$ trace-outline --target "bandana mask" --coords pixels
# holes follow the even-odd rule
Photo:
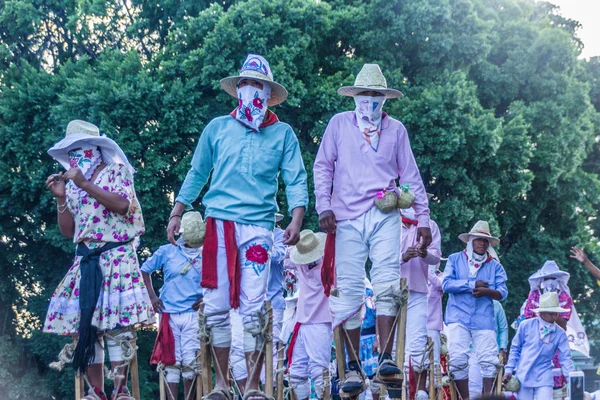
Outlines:
[[[250,85],[245,86],[237,89],[238,103],[238,107],[236,111],[236,119],[245,125],[257,132],[263,121],[268,107],[267,102],[271,95],[271,89],[269,85],[263,83],[263,90],[259,89]]]
[[[375,97],[369,96],[354,96],[355,105],[356,105],[355,113],[359,129],[373,150],[377,151],[379,139],[382,115],[382,108],[385,101],[385,96],[379,96]]]
[[[98,166],[102,163],[102,158],[100,150],[95,146],[90,146],[88,145],[79,149],[75,149],[68,152],[71,168],[80,168],[85,178],[89,180]]]

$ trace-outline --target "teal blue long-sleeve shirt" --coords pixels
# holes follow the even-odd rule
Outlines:
[[[275,214],[278,210],[276,195],[278,188],[278,177],[280,173],[286,186],[286,192],[290,213],[295,208],[308,206],[307,174],[304,166],[298,141],[291,127],[287,124],[278,122],[261,129],[257,132],[245,127],[232,117],[228,115],[213,119],[205,128],[201,135],[191,163],[191,167],[175,200],[188,206],[196,200],[212,172],[211,183],[208,191],[202,200],[206,208],[206,217],[261,226],[271,230],[274,228]]]

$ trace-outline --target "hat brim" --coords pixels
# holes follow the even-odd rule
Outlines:
[[[249,79],[256,80],[269,85],[271,88],[271,96],[267,101],[268,106],[275,106],[281,104],[287,99],[288,93],[284,86],[274,81],[264,79],[264,75],[250,71],[246,71],[243,75],[239,75],[223,78],[220,82],[222,89],[231,96],[237,99],[237,85],[240,79],[244,78]]]
[[[90,145],[99,147],[102,153],[103,160],[108,164],[122,164],[128,166],[132,173],[134,173],[134,169],[129,162],[122,150],[115,141],[105,136],[93,136],[83,133],[75,133],[65,137],[48,150],[48,154],[63,166],[66,170],[70,170],[70,162],[68,152],[73,149],[81,147],[82,143],[87,143]]]
[[[388,89],[377,87],[353,86],[345,86],[338,89],[337,93],[343,96],[353,97],[357,95],[361,92],[368,91],[375,91],[380,92],[385,95],[386,99],[392,99],[401,98],[404,96],[403,93],[398,90],[394,89]]]
[[[498,245],[500,243],[500,239],[495,237],[481,234],[467,233],[463,233],[458,236],[459,239],[465,243],[469,243],[469,237],[472,236],[476,238],[483,238],[488,239],[491,245],[494,246]]]
[[[314,249],[307,253],[301,254],[298,251],[296,247],[293,247],[290,252],[290,258],[293,263],[297,265],[303,265],[311,263],[318,260],[324,256],[324,251],[326,238],[326,234],[322,232],[319,232],[315,234],[319,242],[318,246]]]
[[[569,312],[570,310],[562,308],[563,307],[545,307],[547,308],[542,308],[532,309],[533,312],[540,313],[542,312],[561,313]]]

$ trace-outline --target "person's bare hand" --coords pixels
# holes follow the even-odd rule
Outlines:
[[[168,223],[167,232],[169,242],[176,246],[177,244],[175,237],[176,234],[179,234],[179,232],[181,224],[181,219],[179,216],[175,216],[171,218],[170,219]]]
[[[411,246],[413,247],[409,247],[402,255],[402,258],[403,262],[408,262],[409,260],[418,256],[418,252],[415,246]]]
[[[71,168],[63,175],[63,179],[66,181],[72,180],[71,181],[80,188],[84,189],[84,186],[88,181],[84,176],[80,168],[76,167],[77,168]]]
[[[432,241],[432,236],[431,229],[428,227],[419,227],[417,230],[417,239],[416,237],[417,242],[420,242],[422,247],[426,249],[428,248]]]
[[[583,263],[587,260],[587,256],[584,251],[575,246],[570,249],[571,256],[569,257],[577,260],[582,263]]]
[[[488,283],[484,281],[480,280],[477,280],[475,283],[475,287],[478,288],[485,288],[489,287]]]
[[[158,296],[154,295],[149,297],[153,308],[156,312],[160,314],[163,312],[164,312],[164,304],[160,298]]]
[[[203,298],[201,297],[193,303],[192,308],[193,310],[197,311],[199,308],[203,300]]]
[[[332,210],[327,210],[322,212],[319,216],[319,225],[321,230],[328,233],[330,232],[334,232],[336,229],[336,218]]]
[[[293,219],[292,220],[285,230],[284,233],[284,244],[288,246],[293,246],[299,241],[300,237],[300,233],[302,222],[302,220],[297,221]]]
[[[58,174],[52,174],[47,178],[46,185],[54,196],[58,198],[65,198],[66,195],[65,182],[63,179],[63,173],[61,172]]]

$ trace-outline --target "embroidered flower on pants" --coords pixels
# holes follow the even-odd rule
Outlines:
[[[246,261],[244,265],[253,267],[254,271],[258,276],[264,271],[266,266],[269,259],[269,255],[268,253],[269,247],[264,244],[252,244],[246,249],[245,254]]]

